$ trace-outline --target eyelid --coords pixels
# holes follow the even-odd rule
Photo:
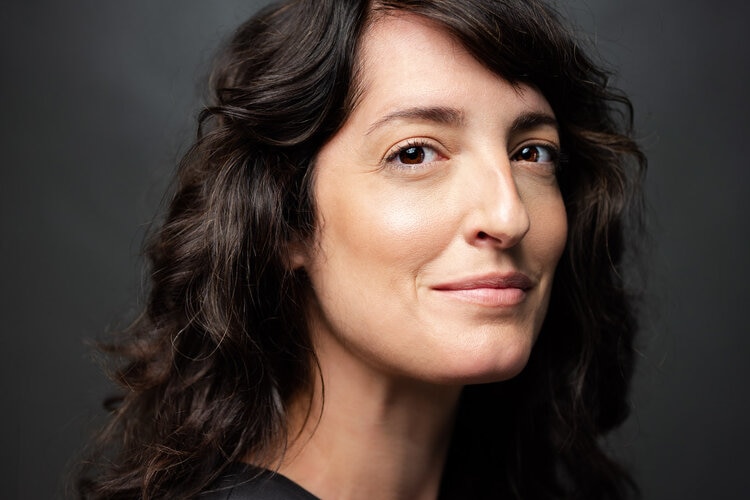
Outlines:
[[[381,162],[385,166],[394,163],[398,154],[409,148],[418,147],[428,148],[434,150],[439,157],[438,161],[446,158],[445,149],[441,144],[434,140],[422,137],[415,137],[400,141],[388,149]],[[418,168],[423,165],[428,165],[432,163],[432,161],[428,161],[421,164],[409,165],[403,165],[411,169]]]
[[[561,150],[560,146],[553,142],[545,140],[530,140],[520,144],[513,149],[509,155],[511,159],[526,147],[539,147],[547,149],[550,153],[553,159],[549,162],[538,162],[541,163],[548,163],[559,164],[561,156]]]

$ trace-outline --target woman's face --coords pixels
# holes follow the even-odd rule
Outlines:
[[[317,243],[295,254],[292,262],[308,271],[314,293],[310,315],[311,334],[322,363],[352,364],[382,374],[447,384],[460,384],[504,380],[523,369],[546,314],[555,268],[566,242],[566,216],[555,174],[559,137],[553,113],[545,98],[531,86],[514,87],[482,66],[458,43],[436,25],[410,14],[385,15],[375,22],[363,39],[360,79],[364,93],[343,128],[321,149],[315,167],[314,193],[318,218]]]

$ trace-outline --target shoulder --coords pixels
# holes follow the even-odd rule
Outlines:
[[[218,481],[213,484],[209,490],[199,496],[199,500],[318,500],[317,498],[297,484],[280,474],[242,464],[233,464]]]

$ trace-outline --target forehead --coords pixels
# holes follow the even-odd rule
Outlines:
[[[428,103],[435,106],[454,107],[462,108],[487,97],[509,111],[517,105],[551,113],[550,106],[540,93],[525,85],[514,86],[500,76],[492,72],[468,52],[459,40],[438,23],[414,14],[395,11],[377,14],[362,38],[358,75],[359,99],[356,107],[364,107],[367,113],[383,114],[392,109]]]

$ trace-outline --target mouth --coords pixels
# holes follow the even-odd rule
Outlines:
[[[497,273],[471,277],[433,286],[433,290],[448,298],[489,307],[513,307],[523,302],[527,295],[528,291],[532,289],[534,285],[531,279],[523,273],[517,272]]]

